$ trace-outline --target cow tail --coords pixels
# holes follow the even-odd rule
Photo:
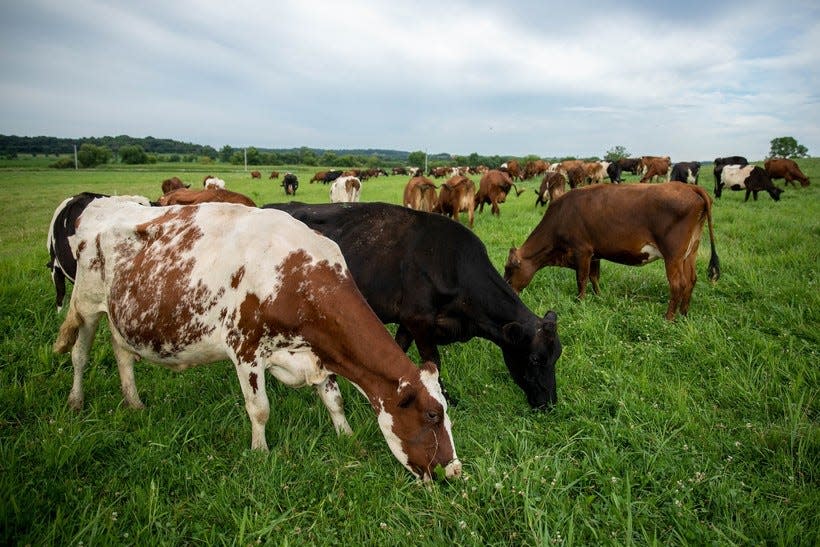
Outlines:
[[[516,190],[516,197],[520,196],[526,189],[521,189],[520,191],[514,183],[513,182],[511,186]]]
[[[58,354],[67,353],[73,348],[78,336],[79,328],[83,325],[84,321],[82,317],[76,310],[72,299],[66,317],[60,328],[57,339],[53,345],[53,351]]]
[[[711,252],[710,260],[707,271],[708,277],[710,281],[715,282],[720,278],[720,264],[718,256],[716,252],[715,241],[712,217],[712,200],[706,192],[700,188],[697,188],[706,205],[706,213],[709,232]]]

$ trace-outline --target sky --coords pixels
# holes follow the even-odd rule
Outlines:
[[[436,153],[556,157],[599,157],[619,145],[633,155],[669,155],[673,161],[707,160],[741,154],[753,161],[767,156],[772,138],[790,135],[820,157],[820,1],[668,1],[645,0],[552,2],[544,0],[400,1],[184,1],[0,1],[0,134],[75,138],[123,135],[172,139],[215,147],[360,149],[377,148]]]

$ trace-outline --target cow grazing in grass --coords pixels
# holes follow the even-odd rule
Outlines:
[[[433,210],[435,212],[441,213],[449,217],[458,222],[460,212],[467,212],[470,229],[474,223],[475,194],[476,190],[475,183],[467,177],[462,175],[455,175],[446,181],[440,188],[437,203]]]
[[[56,293],[56,306],[58,313],[61,311],[64,301],[66,289],[65,280],[67,279],[74,284],[77,266],[76,261],[69,244],[69,237],[74,234],[77,221],[88,205],[96,199],[110,197],[104,194],[85,192],[66,199],[57,206],[49,226],[47,238],[47,248],[50,258],[47,266],[50,270]],[[150,203],[147,198],[140,196],[119,196],[112,199],[132,201],[148,207]]]
[[[716,281],[720,274],[719,263],[715,248],[710,198],[701,187],[670,182],[657,185],[596,185],[568,192],[550,204],[542,219],[521,247],[510,249],[504,276],[514,290],[520,291],[528,285],[537,271],[545,266],[564,266],[575,270],[579,298],[585,297],[587,282],[591,281],[595,293],[599,294],[600,259],[628,265],[643,265],[659,258],[664,259],[670,290],[670,299],[665,318],[673,320],[677,310],[683,315],[687,314],[696,278],[695,265],[704,219],[708,221],[711,251],[708,273],[710,280]]]
[[[59,353],[71,352],[75,375],[68,405],[78,410],[83,404],[82,376],[100,316],[107,315],[125,403],[134,408],[144,407],[135,384],[133,365],[137,356],[178,371],[203,363],[225,360],[233,361],[251,423],[251,448],[267,451],[265,427],[270,412],[265,383],[265,370],[290,387],[315,386],[338,433],[350,433],[335,375],[346,377],[368,398],[391,451],[415,476],[429,480],[440,467],[448,478],[459,474],[461,466],[455,453],[446,403],[439,388],[437,368],[430,362],[418,369],[391,338],[356,287],[337,245],[283,212],[218,203],[166,208],[146,208],[102,198],[88,204],[71,244],[78,261],[77,277],[68,312],[53,348]]]
[[[256,204],[248,197],[239,193],[219,188],[208,188],[201,190],[183,188],[171,192],[162,196],[159,200],[159,205],[163,206],[174,205],[188,205],[209,202],[220,202],[240,204],[255,208]]]
[[[182,180],[175,176],[170,178],[163,181],[161,185],[162,193],[166,194],[171,191],[182,188],[189,188],[191,184],[185,184]]]
[[[283,176],[282,185],[284,189],[286,195],[295,195],[299,185],[297,176],[295,174],[288,172]]]
[[[540,189],[535,191],[538,195],[535,205],[545,205],[550,201],[556,199],[565,193],[566,189],[567,180],[562,174],[555,172],[547,172],[541,182]]]
[[[774,185],[766,171],[760,167],[752,165],[741,166],[737,165],[725,165],[722,170],[720,188],[725,186],[734,191],[746,190],[744,201],[748,201],[749,195],[753,194],[754,200],[758,200],[758,192],[764,190],[769,193],[774,201],[779,201],[782,190]]]
[[[360,198],[361,184],[360,179],[354,176],[342,176],[333,181],[330,190],[330,199],[331,203],[337,203],[358,202]]]
[[[507,367],[514,381],[523,390],[530,405],[535,408],[547,408],[556,402],[555,364],[561,353],[556,314],[551,310],[542,318],[532,313],[504,281],[490,261],[483,243],[465,226],[442,217],[382,203],[357,203],[341,207],[334,205],[308,205],[291,203],[264,205],[284,210],[339,244],[356,283],[371,307],[384,323],[398,323],[396,341],[406,351],[414,340],[422,359],[441,364],[438,346],[480,337],[491,341],[500,347]]]
[[[619,158],[615,163],[620,167],[621,171],[629,171],[632,175],[636,175],[640,172],[641,166],[641,158]]]
[[[772,180],[777,179],[784,179],[786,185],[792,184],[796,188],[795,180],[799,181],[801,186],[806,188],[810,183],[809,178],[802,172],[796,162],[790,159],[782,158],[770,158],[764,162],[764,168],[766,172]]]
[[[261,172],[260,172],[257,170],[253,170],[250,174],[252,179],[261,179]]]
[[[280,175],[281,174],[277,171],[275,170],[271,172],[269,179],[278,179]]]
[[[423,176],[414,176],[408,182],[405,187],[403,197],[403,205],[412,209],[427,212],[432,212],[437,202],[437,187],[431,180]]]
[[[716,158],[714,161],[714,167],[713,172],[715,181],[714,192],[715,197],[720,198],[722,193],[722,188],[721,179],[723,168],[728,165],[733,165],[744,166],[748,165],[748,161],[745,157],[739,156],[731,156],[727,157]]]
[[[511,188],[515,188],[517,197],[525,190],[518,190],[511,178],[506,172],[498,170],[490,170],[480,179],[479,188],[474,200],[479,207],[479,212],[483,212],[484,204],[491,204],[491,214],[500,215],[499,203],[504,203]]]

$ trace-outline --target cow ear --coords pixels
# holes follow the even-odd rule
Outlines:
[[[549,310],[544,316],[542,324],[542,328],[545,333],[549,338],[553,338],[557,332],[557,315],[555,311]]]
[[[503,326],[502,330],[504,337],[509,343],[514,345],[522,342],[524,338],[524,330],[521,324],[517,322],[510,322]]]
[[[516,252],[516,248],[514,246],[510,248],[508,256],[507,265],[510,266],[516,267],[520,266],[520,260],[519,260]]]

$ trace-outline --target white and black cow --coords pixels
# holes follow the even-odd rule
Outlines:
[[[744,166],[748,165],[748,161],[745,157],[739,156],[730,156],[728,157],[715,158],[714,163],[714,170],[713,170],[715,182],[714,193],[715,197],[720,198],[722,193],[721,175],[724,167],[728,165],[733,165]]]
[[[431,362],[418,369],[391,338],[356,287],[337,245],[283,212],[222,203],[151,208],[104,198],[89,203],[70,242],[78,260],[77,277],[67,314],[54,347],[57,353],[71,352],[75,375],[68,405],[79,409],[83,403],[82,375],[100,316],[107,314],[124,397],[130,407],[143,407],[134,380],[133,365],[137,356],[179,371],[196,365],[229,359],[234,363],[252,427],[252,449],[267,450],[265,427],[270,412],[265,386],[265,370],[290,387],[315,385],[338,433],[350,433],[335,375],[347,377],[368,398],[392,453],[416,476],[428,480],[440,466],[448,478],[460,474],[461,465],[455,453],[446,403],[438,384],[438,372]]]
[[[758,192],[763,190],[767,191],[774,201],[779,201],[782,190],[774,185],[766,171],[762,167],[751,165],[742,166],[736,165],[727,165],[722,168],[721,180],[718,186],[718,195],[724,186],[734,191],[746,190],[744,201],[748,201],[749,195],[752,193],[755,201],[758,197]]]
[[[383,322],[399,324],[395,339],[405,352],[414,340],[421,358],[441,365],[438,345],[468,340],[476,336],[490,340],[501,348],[507,368],[533,408],[548,408],[556,402],[555,364],[562,351],[555,312],[549,310],[543,318],[531,313],[490,262],[484,243],[466,227],[444,217],[384,203],[356,203],[340,206],[291,204],[268,204],[263,207],[283,209],[339,244],[356,283],[372,308]]]
[[[47,247],[50,257],[47,267],[51,270],[51,274],[56,293],[56,308],[60,313],[64,301],[66,289],[65,283],[66,279],[73,283],[76,275],[76,262],[67,239],[74,234],[76,221],[91,202],[99,198],[108,197],[108,195],[89,192],[84,192],[66,199],[55,209],[49,228],[47,238]],[[133,201],[145,205],[150,205],[149,199],[142,196],[120,196],[114,199]]]

